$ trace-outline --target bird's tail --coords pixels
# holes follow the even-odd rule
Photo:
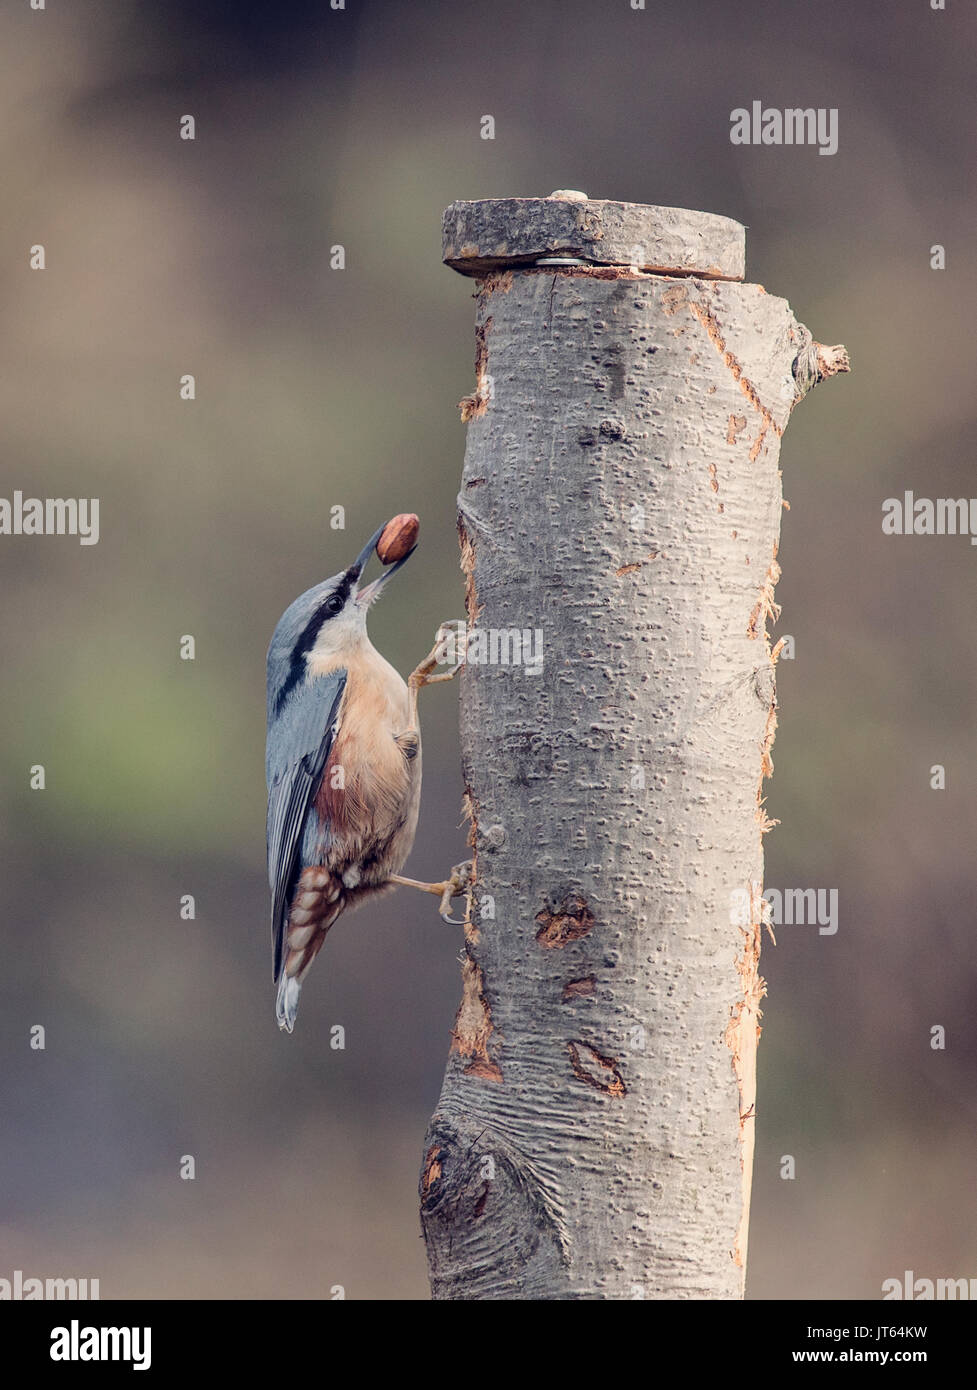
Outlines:
[[[296,1018],[298,1001],[301,985],[297,977],[287,975],[283,967],[279,980],[276,1005],[276,1015],[279,1028],[291,1034]]]

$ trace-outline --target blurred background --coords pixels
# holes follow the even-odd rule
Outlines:
[[[472,285],[440,265],[440,213],[453,199],[546,194],[556,188],[727,214],[748,224],[748,278],[785,297],[822,342],[847,344],[856,370],[805,399],[784,438],[783,617],[771,635],[793,635],[797,659],[779,664],[781,716],[766,807],[782,824],[767,839],[767,885],[839,889],[839,932],[784,926],[768,945],[748,1295],[759,1298],[878,1297],[887,1276],[976,1277],[977,1045],[974,551],[965,537],[883,537],[880,505],[887,496],[968,497],[975,489],[973,56],[977,22],[966,6],[653,0],[643,12],[620,0],[369,3],[98,0],[36,11],[20,0],[0,14],[2,495],[100,497],[101,539],[2,537],[0,814],[3,953],[0,1274],[100,1277],[102,1297],[287,1297],[426,1298],[416,1187],[425,1127],[437,1100],[459,989],[457,940],[425,897],[402,893],[340,921],[308,982],[294,1036],[275,1029],[264,856],[264,655],[276,618],[297,593],[349,563],[374,529],[398,510],[421,514],[421,549],[370,619],[372,640],[405,674],[427,650],[438,622],[464,613],[454,520],[465,434],[455,403],[473,387]],[[424,698],[425,796],[410,874],[435,878],[464,856],[455,689],[447,685]],[[730,146],[729,111],[763,104],[839,108],[839,150]],[[46,246],[45,272],[27,269],[33,244]],[[930,269],[932,244],[947,246],[947,270]],[[181,635],[196,637],[196,661],[179,660]],[[28,789],[34,763],[46,766],[47,790]],[[196,401],[179,399],[183,374],[196,376]],[[947,767],[946,791],[929,789],[935,763]],[[195,116],[196,140],[179,139],[181,115]],[[346,247],[346,270],[329,269],[332,245]],[[946,1027],[947,1050],[930,1049],[932,1025]],[[796,1156],[796,1180],[780,1179],[783,1154]],[[179,1179],[181,1156],[195,1157],[195,1181]],[[183,894],[195,895],[196,920],[180,919]],[[479,138],[484,113],[496,118],[495,141]],[[45,1051],[28,1046],[34,1024],[46,1027]],[[332,506],[345,507],[346,530],[330,529]],[[345,1027],[345,1050],[328,1046],[333,1025]]]

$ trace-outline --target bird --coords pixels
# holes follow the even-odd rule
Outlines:
[[[447,921],[450,899],[470,887],[471,865],[457,865],[445,882],[430,884],[399,876],[414,841],[419,812],[422,757],[416,698],[420,687],[451,678],[463,664],[463,658],[448,673],[433,674],[444,653],[444,626],[439,629],[435,646],[406,682],[370,642],[366,625],[368,610],[416,549],[417,517],[400,515],[376,531],[350,566],[304,592],[289,605],[277,623],[267,652],[267,846],[277,1023],[282,1031],[293,1032],[301,986],[331,927],[344,911],[402,884],[440,895],[442,917]],[[360,589],[359,580],[375,549],[387,567],[378,579]]]

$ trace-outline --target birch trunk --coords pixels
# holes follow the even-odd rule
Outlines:
[[[470,924],[464,933],[463,991],[441,1096],[427,1135],[419,1189],[435,1299],[741,1298],[744,1287],[754,1128],[764,830],[763,790],[776,725],[775,656],[769,641],[781,516],[780,438],[794,404],[812,383],[848,365],[842,349],[820,349],[783,300],[736,279],[743,274],[743,228],[707,214],[555,197],[453,205],[445,215],[445,260],[477,278],[476,389],[461,405],[469,424],[459,519],[471,648],[460,691],[463,763],[476,872]]]

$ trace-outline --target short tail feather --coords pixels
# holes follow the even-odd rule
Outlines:
[[[283,968],[279,980],[276,1005],[276,1016],[279,1028],[291,1034],[296,1018],[298,1001],[301,985],[297,977],[287,975]]]

